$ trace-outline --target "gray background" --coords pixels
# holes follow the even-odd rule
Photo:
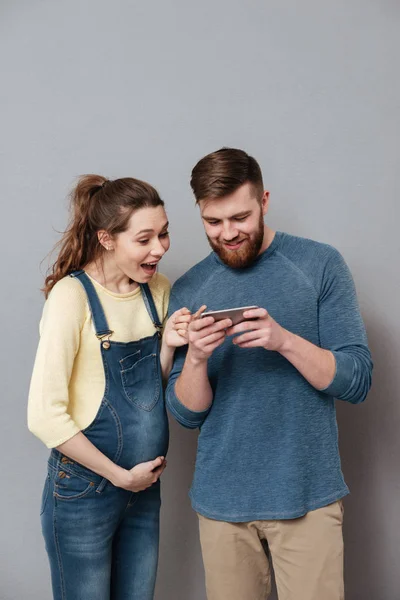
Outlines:
[[[39,505],[48,451],[26,429],[26,400],[43,300],[39,292],[43,279],[39,265],[66,224],[66,194],[77,174],[92,172],[114,177],[132,175],[152,182],[165,198],[171,222],[172,245],[161,270],[173,280],[206,254],[208,248],[188,184],[190,169],[201,156],[225,144],[242,147],[257,157],[263,167],[266,186],[271,192],[270,227],[332,243],[343,253],[353,272],[375,362],[374,387],[363,406],[338,405],[343,470],[352,492],[345,505],[346,575],[347,600],[396,600],[400,598],[399,554],[400,538],[399,424],[400,349],[399,288],[399,99],[400,5],[394,0],[295,0],[243,1],[224,0],[122,1],[2,1],[0,7],[1,117],[2,295],[2,393],[0,596],[2,600],[50,600],[49,573],[39,525]],[[187,498],[195,452],[196,434],[172,423],[169,468],[165,477],[161,548],[157,600],[204,600],[205,596],[196,520]]]

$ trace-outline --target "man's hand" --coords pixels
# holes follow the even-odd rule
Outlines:
[[[192,320],[189,325],[188,332],[189,343],[188,354],[188,360],[197,363],[207,361],[216,348],[223,344],[227,335],[226,330],[233,324],[229,318],[222,321],[215,322],[213,316],[201,318],[201,314],[207,308],[204,304],[193,316]]]
[[[233,343],[242,348],[262,347],[268,350],[280,352],[283,350],[285,343],[290,335],[288,331],[282,327],[268,314],[267,310],[261,308],[245,311],[243,314],[246,319],[255,319],[257,320],[244,321],[235,326],[229,328],[226,332],[227,335],[233,335],[242,334],[234,338]]]

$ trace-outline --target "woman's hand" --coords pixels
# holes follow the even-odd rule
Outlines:
[[[94,446],[81,431],[72,438],[57,447],[59,452],[108,480],[115,486],[134,492],[139,492],[151,486],[159,479],[167,464],[164,456],[160,456],[151,461],[140,463],[135,466],[131,469],[125,469],[113,462]]]
[[[191,323],[192,316],[189,310],[185,307],[174,312],[167,321],[164,329],[163,340],[169,348],[174,348],[182,346],[188,343],[188,328],[190,321]]]
[[[137,464],[136,466],[129,470],[121,469],[116,479],[112,482],[116,487],[120,487],[126,490],[134,492],[139,492],[148,488],[157,482],[166,467],[167,463],[166,459],[161,456],[151,461]]]

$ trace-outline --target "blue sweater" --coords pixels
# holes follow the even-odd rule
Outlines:
[[[230,269],[213,253],[192,268],[172,286],[170,313],[185,305],[194,312],[203,304],[213,310],[249,305],[263,306],[280,325],[320,347],[331,350],[336,360],[336,373],[330,385],[325,390],[316,390],[281,354],[260,348],[242,349],[232,344],[232,338],[227,338],[208,360],[208,373],[214,400],[209,410],[202,412],[191,411],[180,402],[175,393],[175,384],[185,360],[185,348],[177,351],[166,394],[168,409],[183,426],[200,429],[194,478],[190,493],[193,508],[199,513],[213,519],[236,522],[264,519],[292,519],[335,501],[349,493],[341,471],[334,397],[355,404],[364,401],[371,384],[372,361],[351,275],[340,253],[328,245],[278,232],[269,248],[247,269]]]

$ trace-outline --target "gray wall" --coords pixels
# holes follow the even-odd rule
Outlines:
[[[246,1],[220,0],[108,1],[3,0],[0,5],[1,118],[2,266],[2,361],[1,502],[0,600],[50,600],[48,568],[40,532],[38,512],[47,451],[26,429],[26,401],[43,299],[38,291],[43,280],[39,265],[66,224],[66,192],[76,175],[92,171],[114,177],[132,175],[151,181],[165,197],[171,222],[172,246],[162,269],[173,280],[209,251],[188,185],[189,172],[199,157],[223,145],[241,146],[259,158],[271,196],[270,227],[332,243],[341,250],[353,271],[375,361],[374,386],[364,406],[338,406],[344,472],[353,494],[345,501],[346,583],[348,600],[395,600],[400,598],[398,557],[400,544],[400,426],[399,211],[399,99],[400,5],[394,0],[290,0]],[[187,498],[195,452],[196,434],[173,425],[169,467],[165,478],[161,551],[157,600],[205,600],[196,521]]]

